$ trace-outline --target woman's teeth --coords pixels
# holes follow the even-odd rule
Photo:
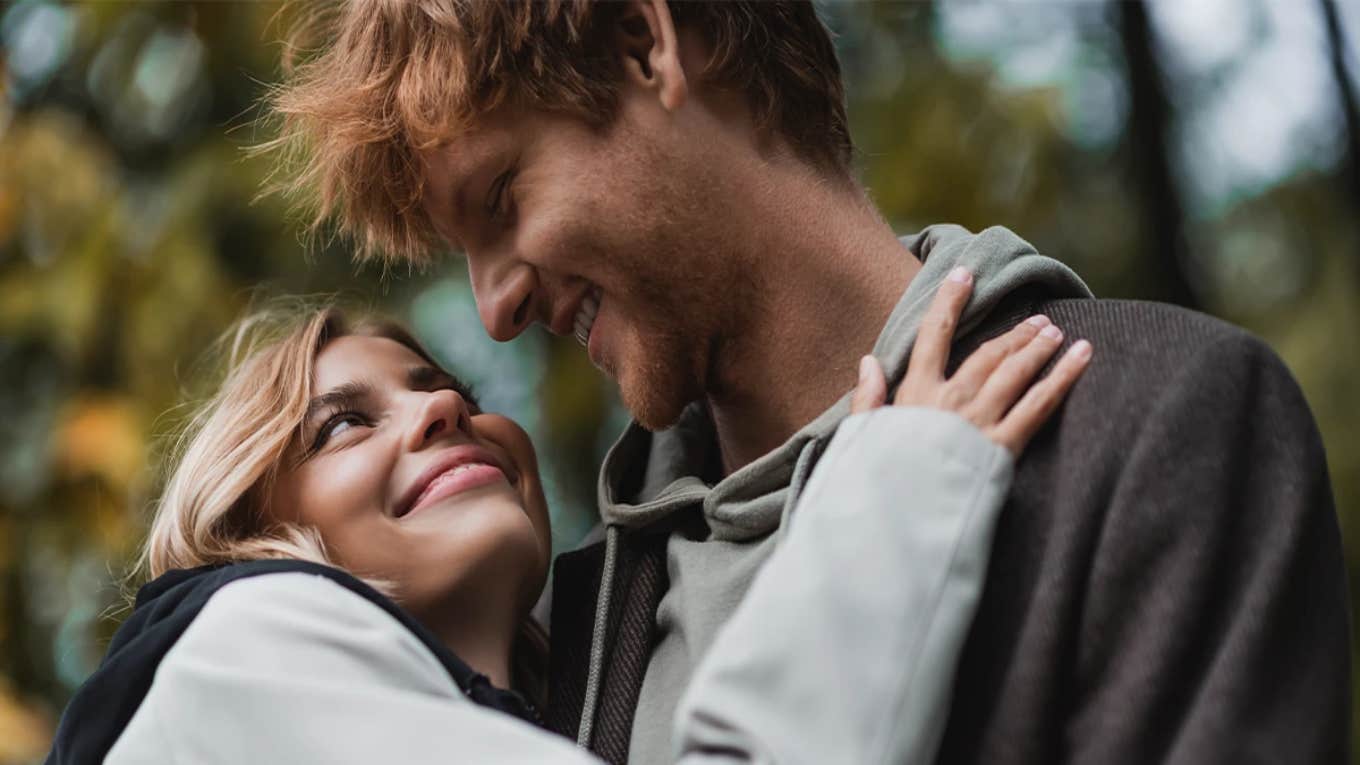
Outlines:
[[[425,488],[410,506],[402,515],[406,515],[421,507],[426,500],[443,486],[469,471],[490,469],[503,476],[501,469],[494,465],[483,462],[468,462],[456,466],[435,477]]]
[[[488,463],[476,462],[470,462],[461,464],[442,474],[435,479],[435,481],[454,476],[471,469],[484,466]]]
[[[442,483],[460,474],[472,469],[486,466],[486,463],[476,462],[470,462],[461,464],[435,477],[427,486],[413,506],[416,505]]]
[[[601,292],[598,287],[594,287],[584,298],[575,318],[574,329],[574,334],[577,340],[584,346],[588,346],[590,333],[598,311]]]

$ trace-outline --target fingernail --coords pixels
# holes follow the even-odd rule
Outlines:
[[[950,281],[962,284],[967,284],[971,279],[971,272],[965,267],[961,266],[957,266],[949,273],[948,278]]]
[[[1041,314],[1032,317],[1027,320],[1026,323],[1034,327],[1041,329],[1051,324],[1051,321],[1045,316]]]
[[[1083,339],[1072,345],[1068,352],[1075,358],[1079,360],[1088,360],[1092,354],[1092,346],[1088,341]]]
[[[866,355],[861,358],[859,369],[859,383],[862,385],[868,381],[872,371],[872,366],[875,358],[871,355]]]
[[[1054,340],[1061,340],[1063,336],[1062,331],[1055,325],[1049,325],[1042,330],[1041,334],[1044,336]]]

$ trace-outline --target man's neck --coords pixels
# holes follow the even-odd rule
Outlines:
[[[831,405],[856,383],[859,357],[869,353],[895,305],[920,266],[859,190],[796,182],[756,200],[764,224],[757,241],[758,301],[742,334],[724,347],[707,400],[716,427],[725,474],[731,473],[777,447]]]

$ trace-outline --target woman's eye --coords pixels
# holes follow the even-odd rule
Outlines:
[[[324,446],[328,440],[350,429],[368,424],[361,416],[355,413],[343,413],[333,417],[326,422],[318,432],[313,447],[314,451]]]

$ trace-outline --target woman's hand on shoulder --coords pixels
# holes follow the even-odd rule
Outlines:
[[[988,438],[1018,455],[1034,434],[1047,421],[1091,360],[1092,348],[1087,340],[1075,342],[1042,379],[1035,379],[1062,344],[1063,332],[1046,317],[1038,315],[1020,323],[1004,334],[985,343],[969,355],[951,378],[944,374],[955,330],[973,289],[972,275],[965,269],[957,268],[945,279],[923,319],[905,376],[893,399],[893,405],[935,408],[959,414],[980,429]],[[882,367],[872,355],[861,359],[860,378],[851,399],[851,413],[864,412],[884,404],[888,393]]]

